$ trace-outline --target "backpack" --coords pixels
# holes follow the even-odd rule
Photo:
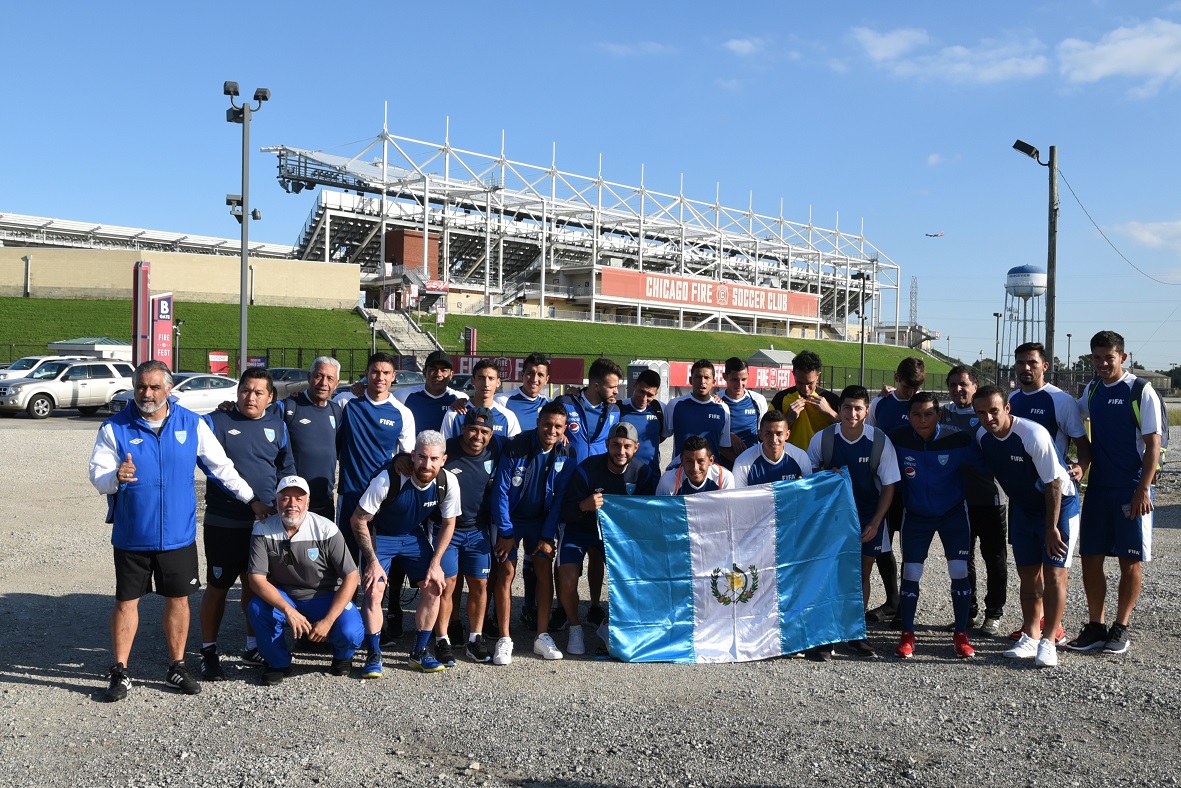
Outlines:
[[[838,423],[825,428],[821,433],[821,445],[822,469],[830,469],[834,449],[836,432],[841,427]],[[884,449],[886,436],[883,430],[875,428],[869,460],[872,474],[876,474],[878,470]]]
[[[1145,388],[1151,385],[1146,379],[1135,376],[1131,384],[1130,402],[1131,406],[1132,422],[1137,430],[1142,430],[1142,415],[1140,409],[1140,402]],[[1161,436],[1160,457],[1158,461],[1158,468],[1162,467],[1169,440],[1169,415],[1163,398],[1157,396],[1162,430]],[[1090,410],[1090,404],[1100,382],[1098,377],[1091,382],[1088,394],[1088,414]]]

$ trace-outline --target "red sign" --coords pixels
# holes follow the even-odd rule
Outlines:
[[[791,368],[765,367],[751,366],[747,368],[748,373],[747,388],[754,389],[783,389],[792,386],[794,382]],[[689,387],[692,362],[683,362],[671,361],[670,366],[668,385],[672,387]],[[726,385],[724,378],[724,364],[714,362],[715,387],[723,389]]]
[[[151,359],[160,361],[172,369],[173,327],[173,293],[165,293],[151,296],[152,336]]]
[[[427,280],[424,284],[424,290],[431,291],[444,292],[449,290],[449,283],[441,280]]]
[[[720,281],[689,277],[679,277],[608,268],[601,269],[600,291],[602,295],[716,311],[754,313],[774,316],[812,318],[818,317],[819,296],[772,288],[755,287],[730,281]]]
[[[451,356],[456,374],[471,374],[473,368],[477,362],[483,359],[491,359],[495,361],[502,381],[509,382],[522,382],[525,357],[516,357],[468,355]],[[576,384],[581,385],[584,380],[585,361],[578,357],[567,358],[563,357],[552,357],[550,361],[550,383],[555,385]]]
[[[209,351],[208,356],[209,366],[211,374],[228,376],[230,372],[229,363],[229,356],[227,352],[223,351]]]
[[[150,262],[141,261],[134,263],[133,272],[133,324],[132,328],[133,344],[133,364],[137,366],[142,363],[152,359],[152,321],[150,287]]]

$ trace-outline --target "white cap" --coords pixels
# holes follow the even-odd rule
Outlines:
[[[280,494],[284,489],[291,487],[297,487],[301,489],[310,496],[310,489],[306,480],[297,475],[290,475],[280,479],[275,491],[276,495]]]

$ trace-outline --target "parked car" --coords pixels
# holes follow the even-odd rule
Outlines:
[[[28,377],[0,380],[0,412],[12,414],[24,410],[34,419],[46,419],[56,408],[76,408],[85,415],[93,415],[118,395],[132,390],[134,369],[128,362],[104,360],[57,360],[39,364]]]
[[[272,375],[276,392],[275,400],[279,401],[306,390],[308,386],[308,370],[296,368],[275,368],[268,370]]]
[[[456,391],[467,394],[474,392],[474,387],[472,383],[472,374],[462,373],[453,375],[448,387]]]
[[[223,402],[235,400],[238,381],[230,377],[201,373],[178,373],[173,376],[174,384],[171,394],[181,406],[198,414],[204,415],[213,411]],[[110,406],[111,412],[117,412],[125,408],[133,399],[133,393],[129,391],[112,399]]]
[[[78,356],[45,355],[24,357],[13,362],[0,371],[0,379],[28,378],[39,367],[49,362],[56,361],[86,360],[86,357]]]
[[[393,391],[402,388],[424,384],[426,379],[422,373],[409,370],[396,370],[395,379],[389,390]],[[342,382],[333,392],[332,399],[344,394],[352,394],[354,386],[359,383],[363,389],[365,382],[363,378],[356,382]]]

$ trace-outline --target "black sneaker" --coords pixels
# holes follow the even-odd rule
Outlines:
[[[461,619],[455,619],[449,623],[447,633],[449,641],[453,644],[461,644],[467,641],[465,627]]]
[[[448,638],[436,638],[435,643],[435,653],[436,659],[446,667],[454,667],[456,663],[452,644]]]
[[[104,694],[104,700],[107,702],[116,702],[125,699],[132,684],[124,664],[122,663],[116,663],[109,669],[109,684]]]
[[[268,668],[262,672],[261,683],[265,686],[275,686],[281,683],[287,677],[291,675],[291,667],[284,668]]]
[[[859,639],[858,640],[848,641],[843,644],[843,650],[852,655],[864,658],[874,658],[878,655],[866,639]]]
[[[265,667],[267,664],[264,658],[256,647],[253,647],[243,652],[241,659],[245,662],[252,665]]]
[[[399,608],[395,614],[388,615],[384,626],[382,630],[382,635],[380,641],[380,645],[388,645],[402,638],[404,634],[403,618],[401,610]]]
[[[474,640],[467,643],[466,650],[467,656],[474,661],[480,663],[486,663],[490,661],[491,657],[484,634],[477,634]]]
[[[805,654],[808,659],[819,662],[830,662],[833,658],[833,649],[831,645],[824,645],[807,650]]]
[[[1104,648],[1109,638],[1108,628],[1103,624],[1096,622],[1088,622],[1082,629],[1078,637],[1068,642],[1067,647],[1076,651],[1088,651]]]
[[[537,626],[537,613],[535,609],[525,608],[521,611],[520,620],[520,626],[529,631],[535,631]]]
[[[586,618],[586,622],[593,627],[597,627],[603,623],[606,619],[606,613],[600,605],[594,604],[589,609]]]
[[[172,663],[169,668],[165,681],[165,683],[179,690],[183,693],[189,695],[195,695],[200,693],[201,689],[201,684],[192,677],[181,659]]]
[[[548,626],[548,631],[553,632],[561,631],[567,629],[569,624],[567,615],[563,607],[559,607],[551,611],[550,620]]]
[[[1126,652],[1130,644],[1127,633],[1128,627],[1118,623],[1114,623],[1108,631],[1108,638],[1104,645],[1104,651],[1111,653],[1122,653]]]
[[[200,652],[201,658],[201,674],[204,681],[221,681],[226,679],[224,671],[220,664],[220,660],[216,644],[202,648]]]
[[[332,676],[346,676],[351,672],[353,661],[351,657],[347,658],[333,659],[329,671]]]

